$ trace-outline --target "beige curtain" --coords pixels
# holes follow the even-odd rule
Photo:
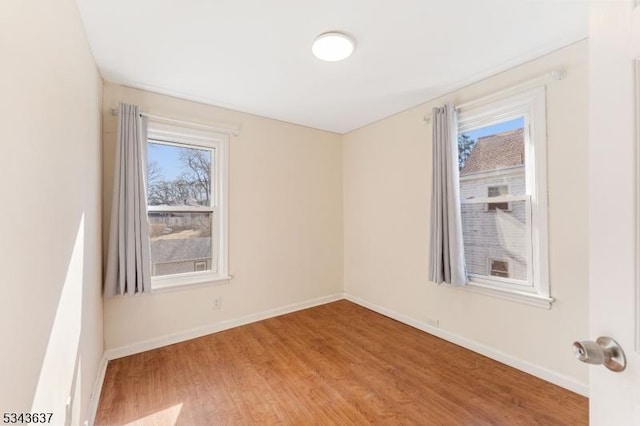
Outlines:
[[[458,286],[467,285],[467,280],[464,255],[459,190],[458,152],[457,147],[457,125],[456,112],[452,105],[434,108],[431,119],[433,132],[432,145],[432,181],[431,202],[429,279],[438,284],[445,282]]]
[[[146,121],[140,115],[138,106],[119,104],[119,118],[118,127],[110,230],[104,288],[104,296],[127,295],[151,291],[150,272],[150,246],[149,242],[146,191]]]

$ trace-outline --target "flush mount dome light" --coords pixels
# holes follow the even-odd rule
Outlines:
[[[355,44],[353,38],[343,33],[337,32],[329,32],[319,35],[314,41],[312,49],[313,54],[319,59],[326,61],[338,61],[343,60],[350,56],[354,50]]]

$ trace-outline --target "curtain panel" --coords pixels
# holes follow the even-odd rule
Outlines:
[[[139,106],[122,104],[119,107],[117,138],[111,218],[104,286],[104,296],[127,295],[151,291],[150,252],[146,193],[146,119],[140,116]]]
[[[461,210],[459,194],[459,180],[457,138],[457,122],[456,111],[450,103],[445,106],[434,108],[432,112],[432,179],[431,200],[429,279],[437,284],[448,283],[457,286],[462,286],[467,284],[462,231]]]

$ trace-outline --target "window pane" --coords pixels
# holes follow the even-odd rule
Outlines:
[[[481,197],[505,195],[526,195],[525,171],[524,117],[515,119],[459,134],[458,139],[458,147],[461,195],[462,199]]]
[[[527,280],[527,264],[526,235],[529,226],[526,222],[526,201],[511,201],[509,211],[497,208],[493,211],[486,211],[484,203],[468,204],[461,204],[463,235],[466,263],[468,273],[486,276],[504,276],[506,271],[509,278],[520,280]],[[494,273],[491,273],[493,267]]]
[[[150,212],[149,218],[152,272],[152,276],[168,275],[200,271],[208,271],[217,272],[217,247],[211,233],[214,213]]]
[[[150,206],[211,206],[211,167],[213,150],[178,146],[149,141],[147,152],[147,172],[148,202]]]

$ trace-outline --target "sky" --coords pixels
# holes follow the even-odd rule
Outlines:
[[[189,148],[182,148],[174,146],[149,142],[147,152],[147,161],[150,162],[155,161],[165,179],[169,180],[173,180],[185,171],[180,161],[180,151],[183,149],[191,149]]]
[[[519,118],[489,126],[474,130],[462,133],[468,136],[472,139],[476,139],[484,136],[491,135],[499,133],[524,127],[524,117],[519,117]]]

